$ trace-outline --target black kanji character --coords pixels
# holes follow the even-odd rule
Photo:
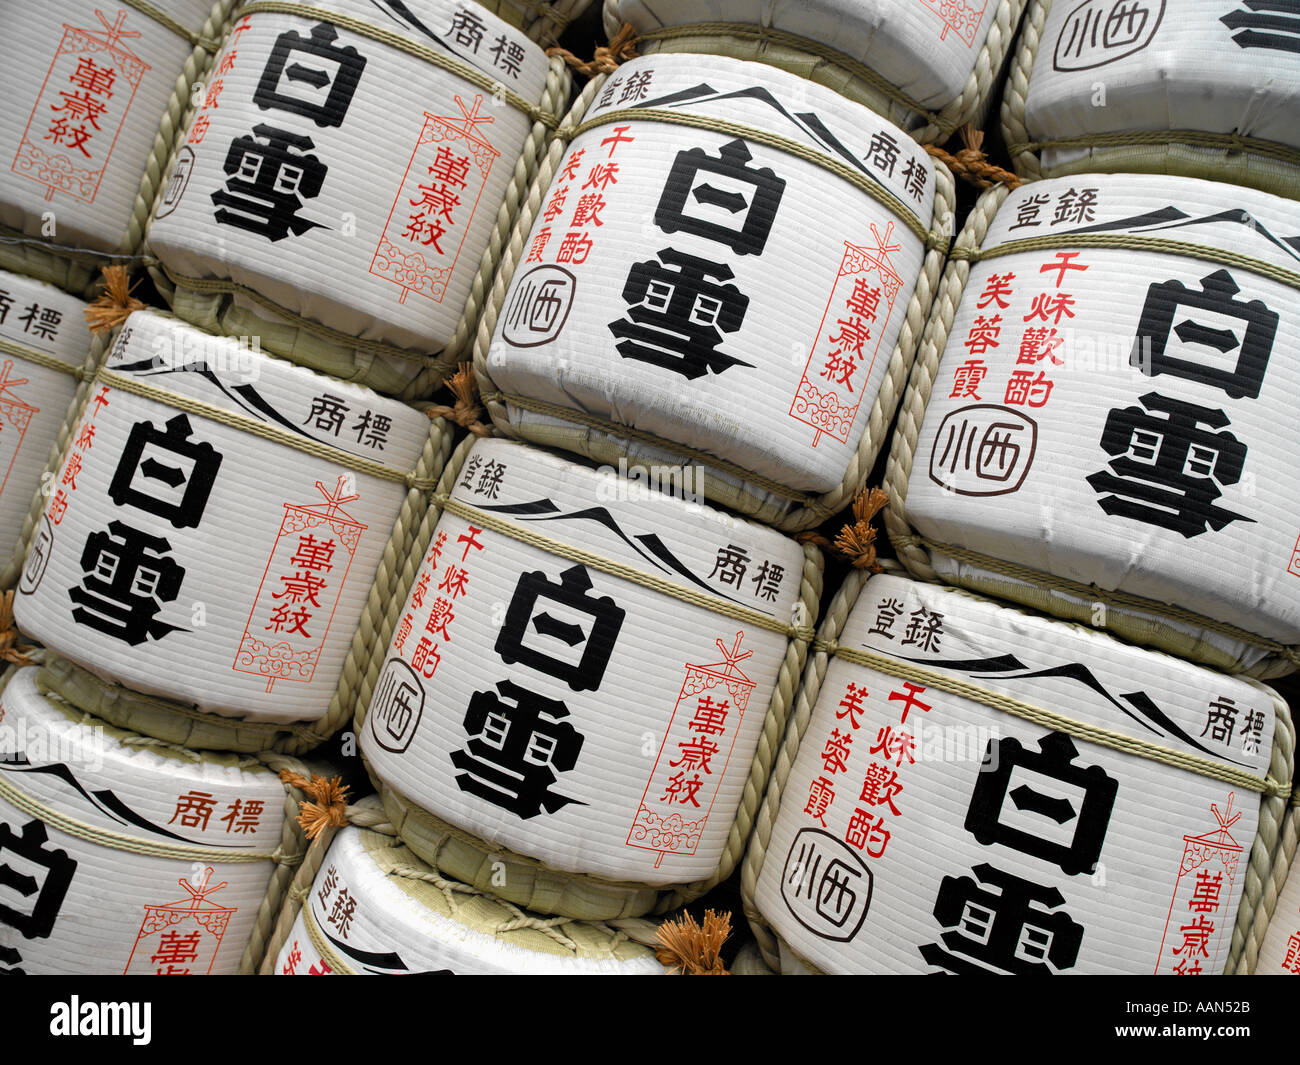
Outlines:
[[[133,425],[108,489],[109,498],[118,506],[131,506],[166,519],[176,528],[198,528],[223,458],[210,443],[192,441],[192,425],[183,412],[167,422],[165,433],[146,420]]]
[[[1085,479],[1101,495],[1097,502],[1106,513],[1170,529],[1189,539],[1210,530],[1220,531],[1234,520],[1255,520],[1214,505],[1224,487],[1240,481],[1248,448],[1229,432],[1211,432],[1231,424],[1225,412],[1150,393],[1139,398],[1144,407],[1112,408],[1103,431],[1101,446],[1112,458],[1109,470],[1091,474]]]
[[[77,606],[72,611],[73,620],[136,647],[150,638],[161,639],[178,627],[156,619],[163,604],[175,600],[186,570],[165,554],[172,548],[166,539],[149,535],[118,521],[109,522],[108,532],[96,531],[88,536],[81,558],[84,574],[81,585],[69,589],[69,596]]]
[[[1201,279],[1202,291],[1195,291],[1175,280],[1150,285],[1147,294],[1129,363],[1148,376],[1169,375],[1204,383],[1220,389],[1233,398],[1258,397],[1280,323],[1279,315],[1258,300],[1240,301],[1233,299],[1240,290],[1229,271],[1218,270]],[[1236,319],[1246,324],[1243,330],[1230,329],[1184,317],[1176,322],[1180,308],[1209,312],[1216,319]],[[1226,356],[1236,352],[1231,368],[1220,365]],[[1176,341],[1171,350],[1171,335]]]
[[[290,29],[277,38],[252,98],[261,110],[276,109],[296,114],[311,120],[319,127],[341,127],[367,61],[351,46],[341,47],[336,44],[338,33],[333,25],[321,21],[314,26],[309,37]]]
[[[218,207],[213,216],[218,223],[243,229],[277,242],[290,234],[300,235],[322,224],[298,216],[304,200],[316,197],[320,191],[328,168],[313,155],[303,154],[315,146],[312,139],[263,124],[252,127],[254,135],[235,138],[232,142],[223,166],[226,175],[225,188],[211,193],[212,202]]]
[[[718,157],[709,156],[701,147],[684,150],[676,155],[655,213],[655,224],[666,233],[686,232],[724,244],[740,255],[762,254],[787,184],[769,168],[749,167],[752,157],[747,143],[738,139],[722,145]],[[708,181],[710,174],[722,178],[721,187]],[[753,187],[749,195],[737,190],[737,185]]]
[[[616,346],[621,356],[665,368],[693,381],[711,371],[719,374],[733,366],[754,366],[717,349],[724,333],[734,333],[741,327],[750,300],[733,285],[718,285],[706,278],[726,281],[734,277],[730,267],[670,249],[660,250],[658,259],[636,263],[632,266],[622,294],[628,308],[627,317],[608,324],[610,331],[621,340]]]
[[[497,692],[483,691],[473,693],[463,724],[469,737],[465,749],[451,752],[451,762],[460,772],[455,779],[459,789],[528,820],[544,811],[554,814],[570,803],[586,804],[550,790],[559,773],[573,769],[585,739],[566,719],[570,713],[565,703],[542,696],[507,680],[496,684]]]
[[[1039,752],[1028,750],[1015,738],[991,739],[967,812],[965,826],[985,847],[997,843],[1056,864],[1067,876],[1094,872],[1104,843],[1119,783],[1099,765],[1084,767],[1072,764],[1079,753],[1069,735],[1054,731],[1039,741]],[[1032,783],[1049,779],[1062,783],[1061,793],[1049,794]],[[1015,809],[1010,824],[1002,822],[1002,814],[1007,798]],[[1043,833],[1037,834],[1022,826],[1042,823]],[[1062,826],[1073,826],[1067,842],[1062,842]]]
[[[601,684],[626,614],[611,597],[592,597],[592,581],[584,566],[575,565],[561,573],[559,582],[552,582],[543,571],[534,571],[521,574],[494,647],[506,664],[521,663],[564,682],[574,691],[596,691]],[[558,615],[545,609],[548,603],[562,608]],[[540,645],[528,641],[532,633],[540,639]],[[589,619],[583,623],[573,620],[575,615]]]
[[[1052,975],[1075,966],[1085,929],[1060,908],[1066,902],[1058,889],[1035,884],[982,863],[972,869],[976,877],[944,877],[933,912],[946,931],[939,937],[948,951],[936,944],[926,944],[918,948],[928,964],[961,975],[986,974],[997,971],[1018,975]],[[981,883],[1001,889],[997,894],[979,887]]]
[[[27,821],[19,834],[8,824],[0,822],[0,889],[0,899],[25,899],[20,910],[0,900],[0,923],[13,928],[26,938],[49,938],[78,865],[65,851],[50,848],[45,824],[38,820]],[[16,856],[20,860],[15,864],[6,858],[7,854]]]

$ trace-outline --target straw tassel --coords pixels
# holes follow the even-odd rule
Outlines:
[[[453,406],[437,405],[427,409],[429,417],[443,417],[461,426],[480,438],[492,436],[492,428],[479,421],[484,411],[478,402],[478,382],[469,362],[460,365],[455,373],[446,382],[446,386],[456,399]]]
[[[982,148],[985,133],[968,124],[959,131],[965,146],[954,155],[934,145],[928,145],[924,148],[929,154],[945,163],[954,174],[981,188],[987,188],[1001,182],[1013,190],[1022,184],[1021,179],[1015,174],[989,162]]]
[[[731,931],[730,913],[707,910],[701,926],[689,912],[675,920],[662,923],[657,932],[658,945],[655,957],[675,975],[730,975],[721,961],[721,950]]]
[[[0,595],[0,659],[10,663],[22,666],[33,665],[33,660],[25,653],[34,649],[31,645],[20,645],[18,641],[20,634],[15,624],[13,610],[15,590],[11,589]]]
[[[106,290],[87,306],[84,312],[87,323],[92,333],[102,333],[119,327],[133,311],[145,309],[145,304],[130,294],[139,283],[131,286],[127,268],[119,264],[102,267]]]
[[[834,541],[838,553],[850,561],[855,568],[868,569],[874,573],[881,572],[882,567],[878,564],[875,540],[877,531],[870,523],[889,502],[889,496],[879,488],[861,489],[854,498],[853,506],[854,522],[845,525]]]
[[[558,46],[546,49],[547,56],[558,56],[573,69],[589,78],[599,74],[609,74],[614,72],[622,62],[636,57],[635,45],[637,37],[634,27],[629,23],[624,23],[607,46],[599,46],[595,49],[593,57],[590,61],[584,61],[568,50]]]
[[[327,826],[342,827],[348,823],[346,812],[348,787],[342,783],[341,777],[325,778],[314,774],[309,778],[287,769],[281,771],[279,776],[282,781],[307,793],[313,801],[302,801],[298,820],[309,840],[315,840]]]

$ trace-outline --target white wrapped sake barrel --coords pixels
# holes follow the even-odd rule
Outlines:
[[[163,314],[145,310],[129,317],[95,383],[34,537],[20,583],[16,616],[22,629],[85,670],[138,692],[183,704],[186,744],[241,749],[254,738],[318,742],[345,719],[352,707],[330,706],[386,548],[403,551],[406,539],[393,527],[413,488],[430,489],[446,452],[442,424],[397,401],[268,356],[231,338],[212,337]],[[216,743],[200,735],[205,714],[241,718]],[[145,721],[131,718],[130,727],[150,730]]]
[[[991,191],[982,198],[959,239],[904,402],[886,480],[892,499],[887,521],[903,562],[918,576],[961,583],[1234,672],[1268,676],[1294,668],[1300,635],[1300,428],[1292,415],[1299,339],[1294,290],[1300,283],[1300,217],[1291,203],[1261,192],[1206,181],[1141,175],[1092,175]]]
[[[1285,703],[1268,687],[1114,640],[1106,634],[1009,608],[966,592],[886,574],[868,579],[855,573],[830,605],[745,862],[742,887],[761,942],[787,972],[806,968],[837,973],[1215,974],[1242,970],[1243,939],[1254,922],[1290,786],[1295,732]]]
[[[1300,133],[1293,118],[1300,99],[1300,25],[1294,3],[1264,0],[1031,0],[1004,93],[1002,115],[1004,134],[1019,173],[1034,178],[1104,171],[1162,173],[1225,180],[1293,197],[1300,196]]]
[[[0,559],[10,559],[18,546],[24,522],[77,389],[77,376],[90,353],[92,339],[83,314],[85,303],[61,290],[27,277],[0,271]],[[3,583],[11,586],[22,561],[17,558],[4,567]]]
[[[294,857],[287,850],[285,790],[277,775],[255,758],[215,753],[197,754],[108,726],[38,689],[35,667],[10,672],[0,707],[0,972],[39,974],[230,974],[240,969],[264,896],[285,877],[271,874]],[[248,969],[261,958],[247,958],[242,967]]]
[[[130,256],[138,252],[150,203],[166,166],[172,140],[211,57],[222,25],[235,0],[172,0],[156,5],[55,0],[45,3],[12,5],[5,18],[6,57],[0,76],[0,95],[7,103],[0,116],[0,234],[0,264],[79,291],[92,281],[97,260],[104,255]]]
[[[535,911],[596,920],[639,915],[679,897],[694,897],[728,874],[740,854],[817,609],[821,555],[757,525],[563,458],[497,439],[475,442],[452,487],[427,551],[406,567],[412,583],[367,705],[355,719],[361,750],[381,788],[389,819],[411,849],[446,875]]]
[[[562,921],[533,915],[493,896],[442,877],[395,838],[360,828],[346,827],[335,838],[275,960],[273,972],[280,975],[406,975],[429,974],[526,975],[656,975],[665,972],[653,949],[616,927],[581,921]],[[654,924],[633,921],[643,939],[653,940]]]
[[[1283,844],[1275,858],[1278,863],[1290,862],[1289,866],[1259,950],[1258,963],[1254,973],[1258,975],[1300,975],[1300,875],[1294,862],[1295,843],[1300,831],[1300,805],[1293,804],[1289,810],[1283,830]]]
[[[756,4],[746,0],[653,0],[604,0],[605,30],[612,38],[625,23],[637,30],[636,46],[640,55],[669,51],[710,52],[784,66],[862,102],[911,132],[923,143],[941,142],[967,121],[981,124],[1003,61],[1012,43],[1025,0],[824,0],[795,4]]]
[[[575,138],[543,166],[514,236],[510,268],[503,269],[479,330],[474,361],[492,420],[506,434],[574,450],[607,464],[704,465],[706,496],[787,530],[816,524],[846,504],[871,467],[913,356],[951,231],[952,176],[895,126],[830,90],[769,66],[720,57],[665,54],[629,61],[615,77],[641,87],[630,99],[611,80],[592,84],[569,118]]]
[[[196,111],[150,222],[149,243],[160,264],[155,274],[178,314],[218,333],[260,335],[264,346],[279,355],[391,393],[427,391],[456,360],[449,346],[460,326],[500,209],[523,191],[547,132],[567,97],[570,76],[525,35],[469,0],[420,0],[381,7],[362,0],[330,0],[286,14],[273,5],[246,4],[216,63],[224,87],[219,100]]]

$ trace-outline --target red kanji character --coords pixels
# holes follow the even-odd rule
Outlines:
[[[859,800],[874,806],[887,804],[893,814],[897,816],[900,812],[893,801],[893,797],[901,792],[902,786],[898,781],[897,771],[874,761],[867,770]]]
[[[1198,914],[1191,924],[1182,926],[1179,930],[1183,937],[1183,943],[1172,951],[1176,955],[1181,955],[1186,951],[1185,957],[1189,959],[1198,954],[1203,957],[1208,958],[1208,940],[1215,930],[1215,924],[1203,914]]]
[[[426,631],[432,635],[438,635],[448,642],[451,641],[446,627],[454,620],[451,601],[443,597],[439,597],[434,603],[431,608],[430,616],[426,624]]]
[[[1012,272],[1003,275],[993,274],[989,278],[983,291],[977,300],[977,309],[986,309],[990,303],[995,303],[999,309],[1006,309],[1009,303],[1001,297],[1012,295],[1011,281],[1016,278]]]
[[[842,733],[835,729],[827,740],[822,755],[825,773],[833,774],[846,769],[847,760],[850,754],[850,746],[853,738],[851,732]]]
[[[811,783],[808,801],[803,812],[817,818],[824,828],[826,826],[825,815],[829,806],[835,797],[832,782],[822,775]]]
[[[611,158],[620,143],[631,143],[635,138],[625,135],[630,126],[624,125],[622,126],[614,126],[612,135],[601,140],[601,146],[610,145],[607,158]]]
[[[467,591],[468,571],[451,565],[447,569],[439,586],[439,590],[447,591],[450,596],[455,599],[465,595]]]
[[[865,687],[860,687],[851,682],[847,684],[845,695],[836,711],[837,719],[849,718],[851,727],[855,730],[859,727],[858,714],[862,712],[862,701],[870,694]]]
[[[607,206],[603,197],[597,193],[590,193],[580,196],[570,224],[575,227],[592,224],[598,227],[604,225],[599,216],[600,212]]]
[[[215,796],[210,793],[193,790],[178,797],[175,810],[168,824],[175,823],[179,817],[181,827],[196,828],[206,831],[215,803]]]
[[[1204,869],[1197,872],[1195,885],[1192,896],[1188,903],[1189,912],[1210,913],[1218,909],[1222,884],[1222,873],[1211,874]]]
[[[335,542],[332,538],[324,541],[318,541],[311,533],[300,537],[295,554],[290,559],[290,564],[298,569],[311,570],[332,570],[332,558],[335,548]]]
[[[56,490],[51,502],[49,512],[50,521],[54,524],[60,524],[66,514],[66,510],[69,502],[69,498],[62,488]]]
[[[91,416],[92,421],[102,408],[106,407],[109,403],[108,394],[110,390],[108,386],[103,386],[101,390],[92,400],[95,408]]]
[[[719,735],[725,733],[725,724],[729,707],[729,702],[725,700],[720,703],[715,703],[711,696],[706,695],[698,700],[695,715],[688,725],[689,730],[702,734]]]
[[[880,859],[892,834],[884,826],[883,816],[875,816],[859,808],[855,808],[845,835],[845,841],[860,850],[865,849],[870,856]]]
[[[834,352],[828,357],[821,373],[822,377],[846,386],[852,392],[851,378],[856,369],[856,361],[850,353]]]
[[[289,603],[296,604],[306,601],[318,609],[322,606],[316,595],[327,586],[327,582],[309,572],[298,571],[292,576],[281,574],[281,591],[272,594],[274,599],[287,598]]]
[[[77,127],[69,127],[66,117],[59,117],[51,124],[44,139],[51,139],[57,144],[80,151],[86,158],[90,158],[90,153],[83,147],[89,140],[91,135],[84,125]]]
[[[551,230],[549,226],[545,226],[534,235],[527,258],[525,262],[542,262],[545,248],[551,236]]]
[[[907,695],[893,690],[889,695],[889,701],[903,701],[904,705],[900,723],[905,724],[909,711],[916,707],[927,713],[933,706],[921,702],[917,697],[927,689],[923,686],[919,686],[909,682],[904,682],[903,686],[907,691]]]
[[[1064,360],[1055,356],[1055,352],[1063,343],[1065,339],[1058,335],[1055,328],[1041,327],[1032,327],[1025,330],[1022,339],[1016,364],[1034,365],[1044,358],[1050,358],[1054,365],[1063,365]]]
[[[233,50],[228,50],[222,56],[218,67],[215,73],[216,76],[221,76],[232,71],[234,66],[237,55],[237,51]]]
[[[439,530],[430,548],[429,555],[427,560],[432,570],[436,571],[439,564],[441,552],[447,541],[447,532]]]
[[[876,743],[869,750],[868,754],[883,754],[886,758],[893,756],[896,766],[901,766],[902,757],[906,756],[910,764],[916,764],[912,753],[915,748],[915,741],[912,734],[904,731],[894,732],[892,726],[886,725],[878,731]]]
[[[878,286],[871,286],[865,278],[856,278],[852,292],[846,301],[846,307],[852,314],[876,320],[881,291]]]
[[[571,262],[575,264],[582,264],[590,253],[594,243],[585,232],[577,231],[569,231],[563,239],[556,256],[556,262]]]
[[[1048,401],[1053,384],[1041,370],[1035,378],[1030,370],[1014,370],[1009,379],[1004,398],[1005,404],[1026,405],[1034,407],[1041,407]]]
[[[411,605],[416,609],[421,609],[423,605],[423,601],[432,575],[428,570],[423,570],[418,577],[416,582],[412,589],[410,596]]]
[[[467,532],[458,536],[458,542],[465,543],[466,545],[462,554],[462,561],[465,562],[469,549],[472,547],[478,550],[483,550],[483,545],[477,541],[476,536],[484,530],[480,528],[470,525]]]
[[[593,188],[603,192],[611,185],[617,183],[618,162],[595,164],[588,172],[586,179],[581,187],[582,189]]]
[[[460,197],[456,194],[444,183],[432,184],[417,186],[421,197],[409,201],[410,205],[420,208],[431,209],[434,215],[444,217],[448,224],[453,224],[452,210],[461,204]]]
[[[69,486],[71,490],[75,491],[77,487],[75,480],[76,475],[82,470],[82,458],[80,454],[75,452],[69,456],[61,481],[63,485]]]
[[[440,656],[436,645],[426,636],[421,636],[411,659],[411,667],[419,671],[428,679],[432,678],[440,662]]]
[[[551,196],[543,213],[543,221],[548,224],[563,213],[567,197],[568,185],[558,187]]]
[[[87,423],[80,428],[75,444],[78,450],[85,451],[91,448],[96,429],[92,423]]]
[[[304,608],[294,611],[289,604],[281,604],[272,611],[269,624],[265,626],[265,630],[273,631],[278,634],[287,630],[287,634],[301,633],[306,639],[312,639],[311,634],[305,630],[305,624],[313,617],[312,613]]]
[[[207,92],[203,106],[204,109],[218,109],[218,103],[219,97],[224,88],[224,83],[222,79],[216,79],[211,84]]]
[[[971,359],[956,368],[954,375],[954,383],[949,398],[961,398],[970,397],[979,400],[978,388],[988,372],[987,367],[983,360],[977,360]]]
[[[1063,317],[1074,318],[1074,313],[1070,308],[1074,306],[1074,299],[1072,295],[1059,292],[1055,294],[1041,293],[1034,296],[1029,313],[1022,319],[1027,322],[1037,318],[1043,321],[1048,321],[1048,316],[1052,315],[1052,325],[1059,325]]]
[[[297,968],[302,960],[302,954],[297,940],[294,940],[281,971],[283,975],[296,975]]]
[[[453,153],[448,147],[442,146],[437,149],[434,163],[428,167],[428,173],[435,181],[447,184],[456,184],[462,188],[466,187],[466,178],[470,165],[470,157]]]
[[[1202,968],[1198,960],[1184,958],[1171,968],[1173,973],[1179,975],[1202,975]]]
[[[75,71],[69,75],[69,81],[89,93],[112,97],[112,89],[117,74],[113,67],[100,67],[91,57],[80,57]]]
[[[150,956],[150,961],[166,967],[166,971],[158,969],[158,975],[176,975],[189,974],[189,969],[180,967],[185,963],[197,961],[201,934],[199,929],[183,935],[175,931],[165,931],[160,938],[158,952]]]
[[[334,900],[332,909],[326,921],[338,929],[340,935],[347,938],[357,905],[357,901],[350,893],[347,888],[342,888]]]
[[[1081,253],[1077,251],[1066,252],[1062,251],[1056,253],[1056,261],[1052,263],[1046,263],[1040,266],[1040,273],[1057,272],[1058,276],[1055,288],[1059,289],[1067,271],[1073,270],[1078,271],[1086,271],[1088,266],[1071,262]]]
[[[579,149],[570,153],[566,160],[561,172],[556,179],[557,183],[561,181],[568,181],[575,180],[578,175],[577,173],[586,149]]]
[[[703,784],[702,779],[697,772],[691,779],[685,779],[685,769],[669,779],[664,794],[659,801],[678,802],[682,804],[690,803],[698,808],[700,804],[695,797]]]
[[[688,741],[677,743],[682,756],[677,760],[669,762],[671,767],[684,766],[683,772],[691,770],[701,770],[707,774],[711,774],[711,758],[718,753],[719,749],[718,745],[705,737],[698,736]]]
[[[1002,319],[998,314],[988,318],[981,316],[977,317],[969,332],[964,344],[971,356],[983,355],[991,348],[999,347],[998,341]]]
[[[411,632],[413,627],[411,614],[406,614],[399,624],[393,645],[393,651],[399,654],[402,653],[404,642]]]
[[[258,826],[265,803],[261,800],[243,800],[236,798],[233,803],[229,805],[227,814],[220,820],[227,824],[226,833],[232,832],[248,834],[254,831]]]

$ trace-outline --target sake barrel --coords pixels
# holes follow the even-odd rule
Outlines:
[[[1251,670],[1264,677],[1293,667],[1300,634],[1300,465],[1300,431],[1290,413],[1296,387],[1294,289],[1300,282],[1300,220],[1291,203],[1261,192],[1207,181],[1138,175],[1093,175],[1044,181],[982,198],[959,240],[906,397],[886,477],[892,499],[887,521],[903,562],[916,574],[976,587],[1231,671]]]
[[[443,874],[538,912],[598,920],[642,914],[672,896],[694,896],[726,877],[740,853],[817,609],[820,552],[689,499],[661,491],[510,442],[487,438],[473,445],[456,477],[426,553],[406,567],[413,581],[367,703],[355,719],[360,749],[381,789],[389,819],[408,846]]]
[[[941,142],[967,121],[981,124],[1004,59],[1011,47],[1025,0],[825,0],[796,4],[756,4],[742,0],[716,0],[704,4],[687,0],[605,0],[604,24],[611,39],[625,22],[637,30],[637,51],[643,55],[669,51],[706,52],[762,61],[789,69],[862,102],[911,132],[924,143]]]
[[[201,735],[204,714],[240,717],[233,729],[280,739],[307,721],[325,730],[298,737],[319,742],[351,709],[330,706],[371,588],[410,485],[432,487],[444,431],[418,411],[353,384],[328,379],[229,338],[209,336],[164,314],[145,310],[129,317],[97,378],[28,554],[15,611],[20,627],[67,660],[146,696],[160,696],[186,707],[186,745],[213,745]]]
[[[442,877],[395,838],[349,826],[336,835],[273,967],[278,975],[514,974],[519,975],[651,975],[665,972],[651,947],[638,943],[618,928],[582,921],[561,922],[531,914],[490,895]],[[634,921],[646,926],[652,939],[654,924]]]
[[[612,466],[625,457],[641,465],[701,465],[706,496],[787,529],[814,525],[845,505],[869,469],[898,398],[939,273],[952,209],[951,175],[895,126],[831,91],[778,69],[726,58],[665,54],[630,61],[619,72],[647,90],[634,102],[594,84],[568,121],[576,133],[544,193],[545,165],[514,238],[516,270],[503,269],[480,329],[474,360],[492,419],[506,434],[575,451]]]
[[[1004,94],[1002,117],[1005,137],[1020,174],[1034,178],[1107,171],[1158,173],[1220,179],[1293,197],[1300,196],[1300,135],[1293,120],[1300,94],[1300,26],[1291,3],[1208,0],[1031,0]]]
[[[1104,633],[1015,610],[965,592],[885,574],[851,577],[830,607],[783,745],[741,881],[767,939],[780,938],[783,968],[855,973],[1212,974],[1235,971],[1269,871],[1290,784],[1295,732],[1285,703],[1267,686],[1114,640]]]
[[[1300,875],[1294,862],[1294,842],[1300,831],[1300,806],[1293,804],[1288,813],[1288,822],[1284,829],[1284,837],[1288,837],[1292,853],[1285,855],[1286,843],[1275,860],[1290,864],[1260,948],[1256,975],[1300,975]]]
[[[260,906],[284,853],[285,791],[276,774],[253,758],[217,753],[196,754],[111,727],[38,690],[35,667],[10,672],[0,705],[0,880],[8,886],[0,906],[0,972],[39,974],[230,974],[238,970]]]
[[[545,46],[555,45],[565,30],[591,6],[591,0],[479,0],[483,5],[510,24],[523,28],[529,37]]]
[[[443,350],[453,339],[512,180],[519,195],[530,164],[567,93],[569,76],[520,32],[469,0],[425,0],[380,8],[363,0],[331,0],[290,14],[253,3],[234,26],[215,65],[223,88],[220,97],[196,111],[149,225],[149,243],[159,262],[157,276],[179,315],[220,333],[260,335],[268,351],[393,394],[418,381],[434,385],[454,358]]]
[[[76,375],[90,353],[91,336],[83,315],[85,303],[61,290],[27,277],[0,271],[0,560],[14,555],[26,517],[77,389]],[[4,570],[5,584],[11,584],[22,559],[14,559]]]
[[[0,78],[0,93],[7,105],[0,116],[0,151],[5,164],[0,184],[0,224],[7,239],[0,246],[0,265],[80,290],[93,280],[94,253],[130,255],[138,251],[150,202],[167,162],[172,139],[209,60],[222,23],[234,6],[233,0],[173,0],[157,6],[65,0],[15,6],[6,15],[6,60]]]

